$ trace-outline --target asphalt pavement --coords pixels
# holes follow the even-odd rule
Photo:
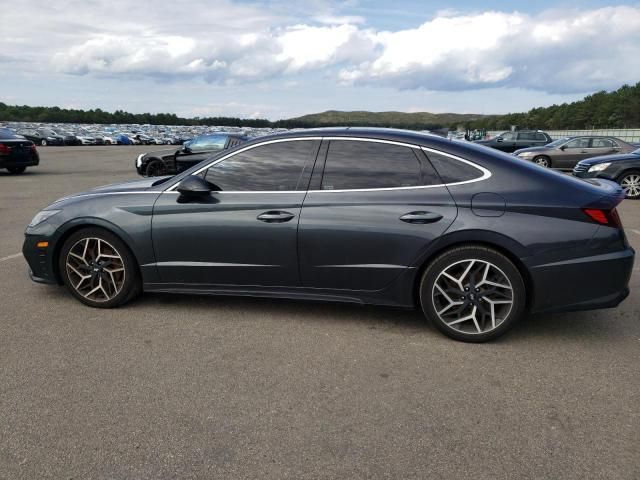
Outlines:
[[[20,253],[24,228],[37,211],[62,196],[98,185],[136,178],[133,162],[139,153],[154,147],[40,147],[41,165],[17,177],[0,172],[0,400],[0,479],[250,478],[255,479],[378,478],[411,479],[640,479],[640,262],[633,273],[631,296],[616,309],[529,317],[499,341],[478,345],[459,343],[442,336],[416,312],[386,308],[280,300],[147,294],[120,310],[93,310],[72,299],[63,288],[33,284],[26,276],[26,264]],[[640,250],[640,202],[625,201],[619,209],[631,244]]]

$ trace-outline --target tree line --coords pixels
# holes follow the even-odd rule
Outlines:
[[[461,126],[468,129],[505,130],[515,125],[521,128],[544,129],[553,130],[564,129],[619,128],[640,128],[640,81],[634,85],[625,85],[613,92],[600,91],[575,102],[532,109],[527,112],[480,116],[476,119],[454,124],[421,123],[398,118],[390,118],[382,124],[372,113],[369,119],[366,114],[357,121],[360,126],[382,126],[413,129],[417,130],[447,127],[455,129]],[[56,107],[35,107],[23,105],[10,105],[0,102],[0,121],[57,123],[116,124],[189,125],[289,128],[305,128],[321,126],[339,126],[333,121],[320,115],[315,118],[296,118],[273,121],[265,119],[246,119],[235,117],[203,117],[185,118],[169,113],[144,113],[136,114],[119,110],[107,112],[98,108],[89,110],[67,109]]]

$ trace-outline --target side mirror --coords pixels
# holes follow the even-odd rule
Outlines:
[[[505,140],[501,137],[497,137],[496,140],[496,142],[500,143],[504,141]]]
[[[182,195],[186,197],[203,197],[209,195],[212,190],[211,185],[201,177],[192,175],[186,177],[178,184],[177,191]]]
[[[558,148],[563,151],[568,147],[566,145],[563,145]]]

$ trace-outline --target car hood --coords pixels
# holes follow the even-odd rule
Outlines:
[[[155,157],[163,157],[169,155],[174,155],[178,149],[174,147],[173,148],[157,150],[150,152],[145,153],[142,158]]]
[[[544,146],[539,146],[535,147],[531,147],[519,149],[513,152],[516,155],[520,153],[527,152],[540,152],[547,151],[551,150],[548,147]]]
[[[579,162],[582,165],[592,165],[605,162],[612,162],[628,160],[636,160],[640,161],[640,155],[628,153],[624,154],[606,155],[588,158]]]

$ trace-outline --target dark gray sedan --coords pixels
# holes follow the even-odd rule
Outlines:
[[[144,291],[276,297],[375,304],[419,309],[445,334],[463,341],[485,341],[505,333],[526,311],[543,312],[615,307],[626,297],[635,254],[626,239],[616,208],[624,196],[619,184],[605,180],[580,181],[488,148],[429,135],[396,130],[354,128],[306,130],[256,139],[220,153],[174,177],[150,178],[97,189],[58,200],[38,213],[27,228],[23,251],[35,281],[66,285],[71,294],[86,305],[105,308],[120,306]]]
[[[562,138],[543,146],[515,150],[514,155],[525,160],[531,161],[541,166],[565,170],[572,170],[579,161],[591,157],[631,152],[638,148],[617,138],[596,136],[576,136]]]

